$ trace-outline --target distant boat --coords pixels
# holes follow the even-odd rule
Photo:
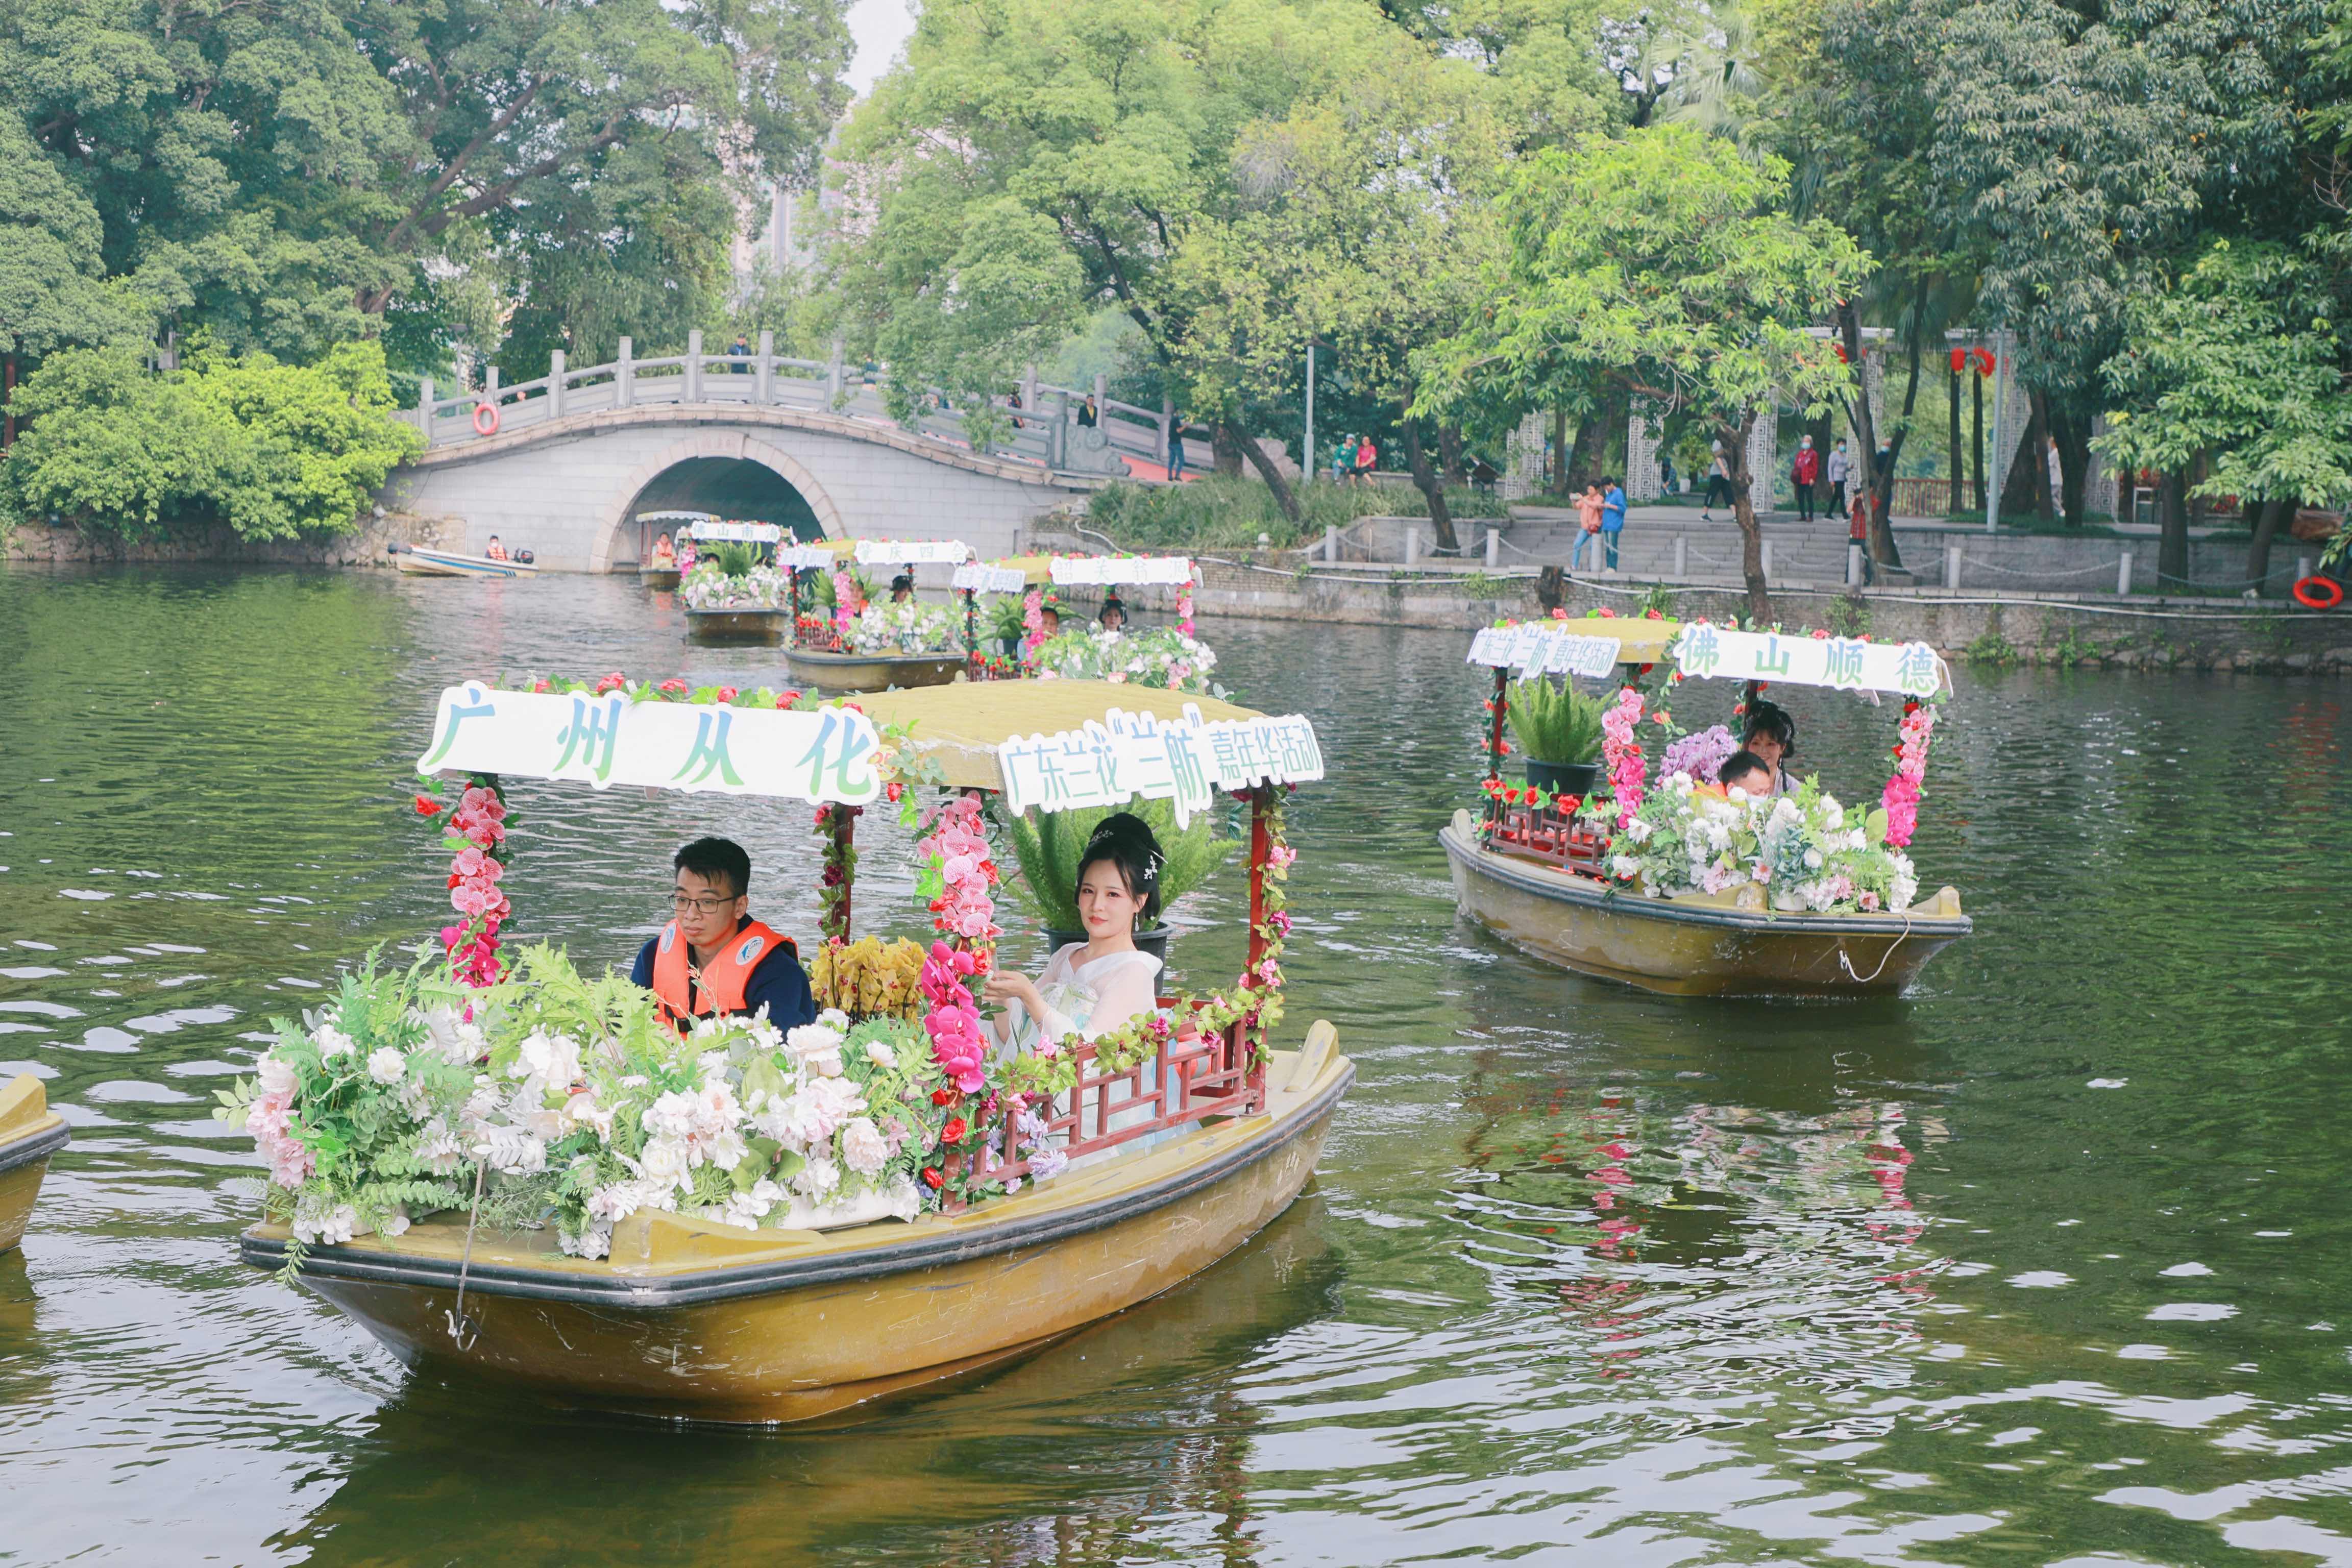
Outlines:
[[[68,1142],[68,1126],[58,1113],[48,1109],[40,1080],[27,1073],[0,1084],[0,1253],[17,1246],[37,1198],[51,1154]]]
[[[404,574],[431,576],[508,578],[533,576],[536,569],[527,552],[516,559],[499,560],[431,548],[394,543],[386,547],[397,569]]]

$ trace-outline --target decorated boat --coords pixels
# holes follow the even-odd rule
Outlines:
[[[51,1156],[67,1143],[70,1135],[65,1120],[47,1106],[41,1080],[29,1073],[19,1075],[0,1087],[0,1253],[18,1246],[38,1194]]]
[[[779,559],[783,531],[774,523],[703,519],[689,525],[686,531],[694,553],[680,582],[689,636],[697,641],[780,643],[790,631],[793,616],[786,603],[791,574]]]
[[[679,585],[686,561],[681,558],[681,552],[674,546],[669,566],[654,565],[653,535],[656,532],[673,532],[679,536],[678,543],[693,537],[693,530],[700,524],[716,524],[722,521],[713,514],[693,510],[672,510],[639,513],[633,519],[639,530],[638,575],[641,585],[658,591],[675,591]],[[691,559],[689,551],[683,552],[686,559]]]
[[[1697,622],[1599,616],[1499,625],[1479,632],[1468,658],[1494,669],[1482,812],[1458,811],[1441,833],[1463,913],[1530,952],[1565,967],[1664,994],[1716,995],[1856,995],[1900,993],[1934,955],[1972,928],[1950,886],[1922,900],[1908,854],[1927,750],[1950,672],[1930,647],[1811,633],[1749,632]],[[1874,809],[1849,810],[1813,780],[1755,795],[1717,784],[1715,773],[1738,746],[1726,725],[1686,735],[1675,730],[1664,693],[1690,680],[1741,682],[1738,719],[1769,682],[1901,700],[1895,770]],[[1503,779],[1507,719],[1528,681],[1538,700],[1570,701],[1551,678],[1615,682],[1615,695],[1599,701],[1599,764],[1565,782],[1531,762],[1528,782]],[[1663,752],[1654,776],[1643,743],[1645,733]],[[1674,708],[1701,700],[1695,690],[1678,693]]]
[[[251,1130],[271,1171],[268,1219],[242,1236],[244,1260],[296,1280],[362,1324],[404,1361],[585,1406],[728,1423],[814,1417],[1013,1357],[1161,1292],[1212,1265],[1279,1215],[1305,1184],[1354,1070],[1323,1021],[1281,1049],[1286,795],[1323,772],[1311,724],[1179,694],[1077,682],[1012,682],[871,694],[856,705],[613,679],[446,689],[419,771],[436,781],[416,807],[446,831],[457,923],[405,973],[366,965],[303,1023],[279,1022],[278,1042],[215,1113]],[[761,1019],[704,1020],[683,1040],[659,1022],[652,996],[615,976],[592,982],[547,948],[505,949],[508,779],[747,794],[814,804],[826,865],[823,939],[809,969],[822,1016],[781,1037]],[[994,963],[992,816],[1114,805],[1141,795],[1189,817],[1229,796],[1249,816],[1250,920],[1245,973],[1223,990],[1175,997],[1118,1029],[1008,1052],[982,1045],[975,989]],[[850,941],[856,821],[891,808],[918,834],[919,887],[934,942]]]
[[[394,542],[385,547],[396,569],[404,574],[446,577],[514,578],[534,576],[536,568],[530,551],[518,552],[512,558],[499,559]]]
[[[817,547],[796,555],[803,569],[822,578],[824,596],[813,616],[800,613],[804,595],[796,573],[793,589],[794,637],[786,662],[792,681],[827,695],[948,685],[971,668],[962,618],[949,605],[922,602],[918,595],[899,603],[873,590],[879,574],[940,564],[963,572],[973,552],[960,540],[859,540]]]

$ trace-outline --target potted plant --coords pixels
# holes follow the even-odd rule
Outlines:
[[[1006,658],[1018,658],[1022,641],[1026,634],[1024,619],[1025,606],[1024,596],[1017,595],[999,595],[993,600],[988,609],[989,637],[999,643]]]
[[[1506,694],[1508,721],[1524,758],[1528,782],[1552,795],[1589,795],[1593,786],[1601,752],[1603,703],[1576,691],[1571,684],[1538,678],[1511,682]]]
[[[1146,799],[1122,806],[1024,815],[1008,819],[1007,833],[1023,875],[1010,884],[1043,925],[1051,948],[1087,940],[1076,905],[1077,863],[1096,826],[1115,809],[1130,811],[1150,825],[1165,856],[1159,877],[1162,910],[1200,884],[1233,854],[1239,841],[1219,836],[1209,817],[1196,816],[1185,828],[1177,828],[1169,802]],[[1150,931],[1136,932],[1136,946],[1166,963],[1166,947],[1173,930],[1163,922]]]

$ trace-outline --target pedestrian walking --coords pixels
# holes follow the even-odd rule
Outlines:
[[[1826,478],[1831,489],[1829,502],[1825,511],[1843,516],[1847,510],[1847,485],[1850,461],[1844,437],[1838,437],[1826,459]]]
[[[1184,421],[1181,414],[1171,416],[1169,447],[1168,477],[1171,482],[1181,481],[1185,471],[1186,458],[1184,441]]]
[[[1707,486],[1702,510],[1702,521],[1712,521],[1712,508],[1717,504],[1731,505],[1731,486],[1729,468],[1720,440],[1712,443],[1712,458],[1707,475]]]
[[[1596,542],[1601,531],[1605,500],[1598,482],[1587,486],[1584,493],[1575,500],[1575,507],[1579,516],[1579,525],[1571,548],[1570,572],[1581,571],[1581,557],[1587,543]],[[1596,557],[1600,548],[1596,542]]]
[[[1612,477],[1603,479],[1604,494],[1601,519],[1601,531],[1608,570],[1613,573],[1618,569],[1620,537],[1624,526],[1627,506],[1627,498],[1620,481]]]
[[[1792,465],[1792,478],[1800,521],[1807,523],[1813,520],[1813,491],[1820,471],[1820,455],[1813,447],[1811,436],[1803,436]]]

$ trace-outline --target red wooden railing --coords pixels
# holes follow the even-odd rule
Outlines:
[[[1504,805],[1496,816],[1488,844],[1496,852],[1537,861],[1573,873],[1601,877],[1604,842],[1583,824],[1554,809]]]

